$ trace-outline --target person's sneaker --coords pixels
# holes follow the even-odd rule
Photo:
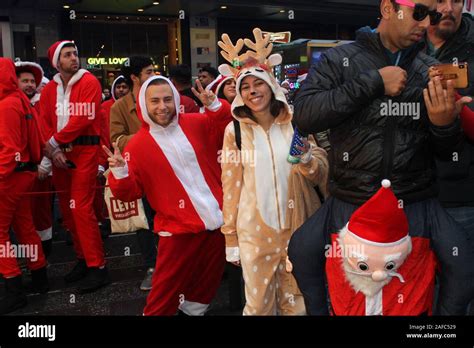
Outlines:
[[[88,270],[85,260],[80,260],[80,258],[74,267],[64,278],[65,282],[68,283],[72,283],[80,280],[86,277]]]
[[[82,294],[93,292],[106,285],[110,283],[108,272],[106,267],[101,268],[95,267],[89,267],[87,275],[80,284],[78,291]]]
[[[148,291],[151,290],[152,286],[152,279],[155,268],[148,268],[146,274],[146,275],[140,286],[140,290],[144,291]]]

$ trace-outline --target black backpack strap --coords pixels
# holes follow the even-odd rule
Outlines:
[[[240,122],[234,119],[233,121],[234,125],[235,133],[235,138],[236,144],[240,152],[241,150],[241,133]]]

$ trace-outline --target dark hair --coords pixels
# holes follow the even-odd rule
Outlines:
[[[188,65],[182,64],[178,65],[172,66],[169,69],[169,78],[175,80],[178,84],[183,85],[191,85],[192,83],[192,74],[191,69]]]
[[[142,56],[133,56],[129,58],[129,66],[122,65],[121,74],[126,78],[128,86],[133,86],[133,81],[131,77],[132,74],[138,77],[143,69],[154,64],[150,57]]]
[[[227,98],[224,93],[224,87],[229,83],[231,83],[232,79],[229,79],[222,83],[222,85],[219,90],[217,96],[219,99],[223,99],[227,100]]]
[[[20,70],[17,66],[16,71],[16,77],[19,79],[21,75],[21,74],[26,73],[32,74],[36,81],[36,79],[35,74],[30,70],[26,68],[20,68]]]
[[[400,7],[400,6],[399,4],[394,1],[396,0],[390,0],[396,11],[399,11]]]
[[[156,78],[158,79],[155,79],[149,83],[147,87],[153,86],[166,85],[171,85],[165,80],[160,78]]]
[[[209,66],[205,66],[198,71],[201,72],[208,72],[214,79],[218,77],[219,73],[218,70],[214,68]]]
[[[125,83],[130,89],[131,87],[128,82],[128,81],[125,77],[121,77],[119,78],[115,81],[114,87],[115,86],[116,86],[120,84]]]
[[[278,116],[285,107],[285,103],[282,102],[276,99],[273,93],[272,94],[272,95],[270,103],[270,112],[274,118],[278,117]],[[244,118],[248,118],[254,121],[255,122],[257,122],[257,120],[250,109],[250,108],[245,105],[241,106],[234,109],[234,114],[239,117]]]

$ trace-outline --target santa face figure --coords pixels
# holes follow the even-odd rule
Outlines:
[[[361,292],[365,295],[370,297],[375,295],[387,284],[391,281],[393,277],[398,277],[401,282],[405,282],[403,278],[397,271],[401,266],[411,251],[412,245],[410,235],[392,243],[379,243],[366,240],[349,231],[346,225],[341,231],[338,238],[338,243],[341,248],[343,253],[342,264],[346,278],[356,292]]]

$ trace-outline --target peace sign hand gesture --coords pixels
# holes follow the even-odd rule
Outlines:
[[[198,80],[196,80],[196,85],[198,89],[198,92],[195,88],[191,88],[192,91],[195,96],[201,101],[204,106],[208,107],[215,101],[217,97],[216,96],[212,91],[208,91],[203,88],[201,82]]]
[[[125,159],[124,159],[116,142],[113,143],[114,153],[112,153],[108,147],[104,145],[103,144],[103,149],[105,153],[109,156],[108,160],[110,168],[114,168],[125,167],[126,163]]]

